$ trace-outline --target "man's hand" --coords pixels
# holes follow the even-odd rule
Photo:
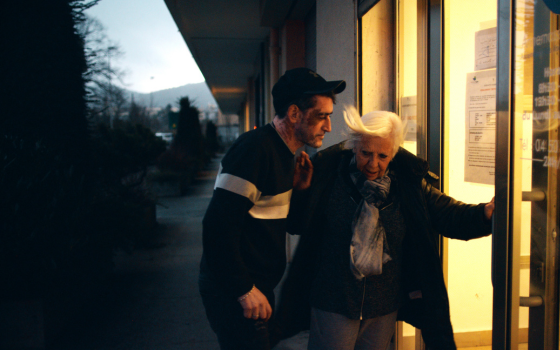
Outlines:
[[[495,198],[494,196],[491,201],[492,202],[487,203],[484,208],[484,214],[487,220],[491,220],[493,212],[495,208],[495,202],[494,204]]]
[[[293,182],[293,186],[295,190],[303,190],[309,188],[310,186],[313,173],[313,166],[307,153],[302,151],[296,160],[294,176]]]
[[[261,291],[254,287],[247,297],[240,301],[243,311],[244,317],[253,319],[255,320],[260,318],[268,321],[272,314],[272,309],[267,299]]]

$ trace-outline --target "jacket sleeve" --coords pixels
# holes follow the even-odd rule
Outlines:
[[[451,238],[465,240],[482,237],[491,234],[491,220],[487,220],[484,215],[484,207],[486,203],[482,203],[477,205],[467,204],[457,200],[441,192],[430,184],[424,179],[422,184],[432,226],[440,234],[446,237]]]
[[[254,283],[249,273],[241,254],[241,239],[249,211],[261,194],[257,187],[266,165],[258,151],[247,146],[246,149],[231,149],[223,159],[216,181],[214,193],[203,220],[203,242],[204,258],[212,274],[216,276],[225,289],[234,297],[239,297],[251,290]]]

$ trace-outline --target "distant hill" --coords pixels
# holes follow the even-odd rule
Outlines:
[[[178,107],[178,99],[187,96],[192,100],[194,100],[194,105],[201,110],[205,109],[209,105],[207,104],[218,105],[217,104],[206,83],[202,82],[203,83],[189,84],[178,87],[163,90],[155,91],[152,93],[140,93],[132,91],[128,91],[129,96],[133,96],[135,102],[147,107],[153,106],[154,107],[164,107],[170,104],[174,107]]]

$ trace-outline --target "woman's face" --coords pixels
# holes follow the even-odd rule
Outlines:
[[[384,138],[365,135],[367,136],[362,136],[361,140],[353,150],[356,156],[357,168],[365,175],[368,180],[374,180],[380,178],[384,175],[388,165],[392,159],[393,147],[393,141],[390,137]]]

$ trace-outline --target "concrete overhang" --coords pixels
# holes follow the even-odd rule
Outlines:
[[[304,20],[305,17],[316,2],[316,0],[260,0],[261,22],[261,26],[272,27],[280,27],[285,20]]]
[[[190,50],[217,102],[222,112],[228,114],[238,114],[247,95],[249,79],[254,77],[259,70],[258,61],[262,43],[266,41],[271,27],[279,27],[287,19],[302,20],[316,1],[314,0],[164,0],[178,28]]]
[[[217,102],[222,112],[228,114],[238,114],[247,95],[248,79],[256,73],[255,63],[259,53],[261,43],[265,40],[269,33],[269,29],[260,26],[259,0],[164,0],[178,28],[190,50]]]

